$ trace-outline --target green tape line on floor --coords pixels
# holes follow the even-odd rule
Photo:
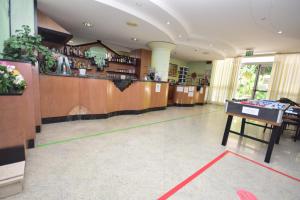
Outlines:
[[[221,110],[214,110],[216,111],[207,112],[203,112],[191,115],[183,116],[169,119],[165,120],[147,123],[137,125],[124,128],[110,130],[88,135],[79,136],[77,137],[73,137],[65,139],[53,141],[44,144],[40,144],[36,145],[37,148],[41,147],[45,147],[57,144],[61,144],[66,143],[77,140],[94,137],[100,136],[105,134],[119,132],[134,129],[149,126],[157,124],[164,123],[172,121],[183,120],[181,119],[189,118],[201,115],[220,111]]]

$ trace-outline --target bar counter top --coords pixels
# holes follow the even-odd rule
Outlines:
[[[115,80],[113,79],[108,77],[104,75],[75,75],[77,74],[68,75],[53,73],[44,73],[40,75],[54,76],[65,77],[87,78],[90,79],[94,79],[109,80]],[[160,81],[144,80],[132,79],[132,81],[147,82],[164,83],[169,83],[166,81]],[[116,80],[118,79],[114,79]]]
[[[153,110],[165,109],[167,106],[167,100],[169,84],[167,82],[145,81],[133,81],[128,87],[121,91],[112,80],[104,77],[94,76],[80,76],[68,75],[46,74],[40,74],[40,91],[41,107],[42,123],[49,123],[73,120],[106,118],[111,116],[123,114],[137,114]]]

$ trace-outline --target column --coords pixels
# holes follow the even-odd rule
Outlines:
[[[162,81],[167,81],[168,79],[169,64],[170,60],[170,55],[171,51],[175,48],[176,45],[172,43],[155,41],[148,43],[148,45],[151,48],[152,52],[151,63],[151,67],[154,68],[161,78]]]

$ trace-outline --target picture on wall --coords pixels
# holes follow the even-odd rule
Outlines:
[[[170,63],[169,66],[169,71],[168,75],[172,77],[177,77],[178,65]]]

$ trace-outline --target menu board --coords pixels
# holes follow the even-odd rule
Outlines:
[[[184,87],[180,86],[177,87],[177,92],[183,92],[184,91]]]
[[[155,92],[160,92],[161,90],[161,84],[160,83],[156,83]]]
[[[184,87],[184,93],[188,93],[189,91],[189,87]]]

